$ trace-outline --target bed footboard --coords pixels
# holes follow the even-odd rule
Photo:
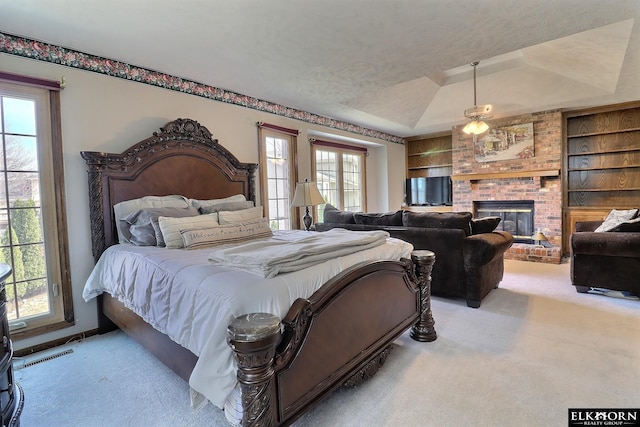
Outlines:
[[[393,341],[411,326],[411,338],[420,341],[434,341],[436,336],[430,305],[430,272],[436,257],[429,251],[414,251],[412,260],[368,262],[355,266],[332,279],[307,300],[299,299],[294,304],[280,326],[280,321],[276,316],[257,313],[242,316],[230,325],[228,331],[229,344],[235,352],[238,366],[238,380],[242,389],[243,413],[242,426],[288,425],[336,388],[344,384],[354,384],[371,377],[385,361]]]

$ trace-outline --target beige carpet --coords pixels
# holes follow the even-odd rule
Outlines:
[[[577,294],[570,284],[568,264],[555,265],[506,260],[506,273],[500,288],[488,295],[477,310],[467,308],[463,302],[434,298],[433,311],[439,339],[429,344],[416,343],[404,334],[384,371],[358,390],[337,393],[301,421],[300,425],[338,425],[342,419],[355,420],[351,426],[405,426],[413,425],[436,426],[566,426],[568,407],[640,407],[640,302],[594,295]]]
[[[386,364],[374,378],[357,388],[337,391],[297,422],[295,426],[567,426],[568,408],[597,407],[640,407],[640,301],[576,293],[569,280],[569,264],[543,264],[508,260],[502,285],[485,299],[479,309],[469,309],[463,301],[433,298],[433,311],[439,339],[431,343],[417,343],[404,334],[398,341]],[[75,353],[16,371],[16,378],[24,386],[26,399],[22,426],[225,426],[221,411],[210,406],[194,413],[188,406],[188,387],[124,335],[118,332],[70,344]]]

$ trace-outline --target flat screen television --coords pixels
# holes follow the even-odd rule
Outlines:
[[[450,176],[444,176],[442,177],[430,177],[410,178],[406,179],[406,201],[407,205],[420,206],[429,206],[452,205],[452,182]]]

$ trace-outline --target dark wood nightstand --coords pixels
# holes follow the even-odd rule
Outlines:
[[[24,397],[22,389],[15,381],[12,363],[13,352],[12,343],[10,338],[6,304],[6,298],[5,281],[11,274],[12,270],[10,266],[5,264],[0,264],[0,334],[2,341],[0,348],[0,409],[3,427],[18,427],[20,424],[20,416],[24,402]]]

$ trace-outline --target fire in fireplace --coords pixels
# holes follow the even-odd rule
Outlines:
[[[532,236],[534,232],[534,200],[520,200],[516,201],[473,201],[474,213],[474,217],[478,218],[487,217],[500,217],[501,219],[498,229],[506,231],[510,233],[514,236],[514,242],[525,243],[533,243]]]

